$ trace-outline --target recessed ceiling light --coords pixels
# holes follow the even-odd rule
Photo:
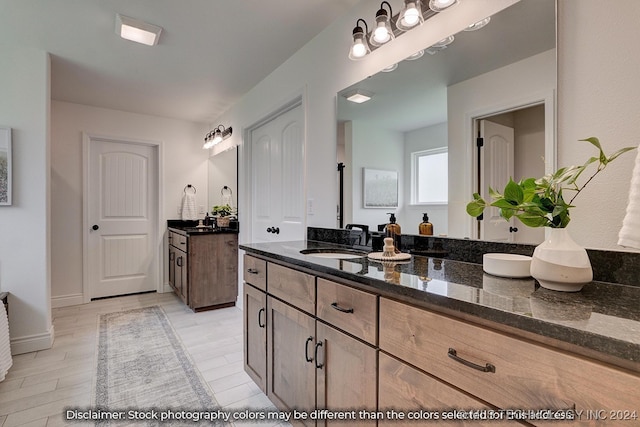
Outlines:
[[[116,26],[115,30],[118,35],[123,38],[132,41],[150,46],[153,46],[157,44],[162,28],[157,26],[122,15],[116,13]]]
[[[480,29],[487,25],[490,21],[492,17],[489,17],[470,25],[462,31],[475,31]]]
[[[351,102],[358,103],[363,103],[369,101],[372,97],[373,94],[358,89],[354,91],[346,94],[345,93],[345,98]]]
[[[394,63],[389,66],[382,69],[381,71],[384,72],[391,72],[397,69],[398,67],[398,63]]]
[[[424,55],[425,51],[423,50],[419,50],[419,51],[407,57],[405,60],[409,60],[409,61],[418,59],[422,57]]]

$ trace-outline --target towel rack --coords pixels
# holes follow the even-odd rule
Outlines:
[[[194,185],[189,184],[185,186],[184,190],[183,190],[185,194],[187,193],[187,189],[193,189],[193,194],[196,194],[197,191]]]
[[[228,191],[228,194],[226,195],[230,196],[232,195],[232,191],[231,188],[225,185],[225,186],[222,187],[221,191],[221,195],[224,196],[225,194],[225,190]]]

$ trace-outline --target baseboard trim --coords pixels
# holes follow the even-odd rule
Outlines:
[[[77,294],[72,294],[59,296],[55,296],[51,298],[52,308],[58,308],[76,305],[84,304],[83,294],[81,292]]]
[[[54,328],[52,324],[48,332],[15,338],[11,339],[11,349],[12,355],[16,355],[26,353],[43,350],[50,349],[53,345],[55,333]]]

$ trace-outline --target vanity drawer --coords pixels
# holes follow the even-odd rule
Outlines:
[[[188,252],[187,249],[187,237],[184,235],[171,231],[169,231],[169,244],[186,252]]]
[[[267,272],[266,261],[248,255],[244,255],[244,265],[243,280],[248,283],[259,289],[266,291],[266,280]]]
[[[340,329],[345,331],[371,344],[376,345],[377,327],[377,296],[372,294],[320,278],[317,278],[317,317]]]
[[[619,410],[623,409],[640,411],[640,377],[585,359],[476,326],[419,308],[387,299],[380,298],[380,349],[410,363],[451,384],[501,408],[536,409],[563,409],[574,408],[578,411]],[[495,372],[481,372],[480,368],[487,368],[488,364],[494,367]],[[476,365],[470,367],[453,358],[458,357]],[[597,425],[616,424],[608,418]],[[534,425],[541,425],[545,422],[531,421]],[[452,358],[450,349],[457,353]],[[587,423],[587,419],[583,416],[582,422]]]
[[[268,293],[298,308],[311,314],[315,314],[315,303],[316,297],[315,288],[315,277],[311,275],[272,263],[267,263],[267,281]]]

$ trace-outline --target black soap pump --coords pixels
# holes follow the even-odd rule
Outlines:
[[[429,222],[428,214],[424,212],[423,217],[423,221],[419,226],[419,234],[422,235],[433,235],[433,224]]]
[[[385,227],[385,233],[386,237],[392,237],[395,248],[396,253],[400,252],[401,229],[400,225],[396,223],[396,218],[394,213],[387,213],[390,215],[389,222]]]

